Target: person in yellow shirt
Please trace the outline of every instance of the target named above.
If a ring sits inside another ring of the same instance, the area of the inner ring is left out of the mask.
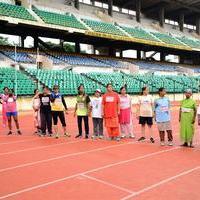
[[[66,127],[65,114],[68,114],[67,109],[68,111],[67,106],[64,98],[63,95],[60,94],[59,90],[59,86],[55,85],[53,88],[53,92],[51,94],[51,106],[53,122],[53,125],[55,133],[55,137],[58,138],[59,138],[58,127],[58,118],[59,118],[63,128],[64,136],[70,137],[70,136],[67,132]]]

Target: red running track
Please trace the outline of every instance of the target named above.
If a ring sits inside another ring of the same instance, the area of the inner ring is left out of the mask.
[[[103,140],[93,140],[75,139],[74,137],[77,132],[76,121],[71,114],[67,116],[68,125],[68,129],[72,136],[71,138],[61,138],[57,140],[53,138],[40,138],[33,135],[33,121],[30,113],[26,113],[20,116],[20,123],[22,127],[23,136],[14,135],[10,136],[6,136],[7,130],[1,128],[0,143],[0,199],[21,200],[45,200],[43,199],[53,200],[57,199],[62,200],[76,200],[80,199],[95,200],[124,200],[128,199],[145,200],[196,200],[200,199],[200,193],[198,192],[200,176],[200,154],[198,142],[198,127],[196,127],[195,145],[194,149],[180,147],[178,132],[179,132],[179,125],[177,119],[177,111],[174,111],[172,121],[175,144],[173,147],[160,147],[156,126],[154,126],[154,131],[156,139],[156,144],[151,144],[147,141],[142,143],[136,142],[138,140],[126,139],[119,142]],[[137,138],[140,136],[140,127],[134,119],[134,130]]]

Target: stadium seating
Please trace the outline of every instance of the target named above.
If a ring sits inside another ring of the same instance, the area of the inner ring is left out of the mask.
[[[111,23],[101,22],[103,21],[98,21],[87,19],[83,19],[84,23],[86,23],[92,30],[96,32],[105,33],[109,34],[114,35],[126,36],[127,35],[118,28],[118,27]]]
[[[44,22],[48,24],[59,25],[61,26],[74,28],[81,29],[87,29],[82,23],[78,21],[74,15],[70,14],[64,14],[56,13],[40,10],[35,7],[33,7],[33,10]]]
[[[36,19],[29,13],[27,9],[21,6],[14,5],[0,2],[0,15],[5,16],[26,20],[36,21]]]
[[[158,42],[159,40],[154,37],[149,33],[143,29],[141,28],[137,28],[139,27],[134,28],[122,26],[120,27],[124,30],[130,35],[135,38],[143,39],[147,40],[156,41]]]
[[[15,80],[15,72],[17,76],[17,94],[20,95],[32,95],[36,86],[32,79],[19,71],[15,71],[15,69],[11,68],[4,67],[0,68],[0,90],[2,91],[5,86],[6,86],[13,89],[15,88],[16,81]]]
[[[36,61],[33,57],[29,56],[29,54],[25,52],[17,52],[16,57],[16,62],[23,63],[36,63]],[[14,51],[10,51],[6,50],[8,51],[0,51],[2,53],[14,61],[15,61],[15,53]]]
[[[53,88],[53,85],[59,85],[61,93],[65,94],[66,95],[76,95],[77,93],[77,89],[80,84],[84,84],[86,92],[89,94],[93,94],[95,92],[96,88],[102,88],[104,87],[95,82],[91,80],[86,77],[79,74],[73,73],[72,71],[60,70],[38,70],[38,71],[35,69],[26,69],[26,72],[29,73],[30,76],[35,77],[43,84],[49,86],[47,87]]]
[[[177,37],[179,40],[192,48],[195,48],[200,49],[200,41],[198,40],[191,39],[187,37],[188,38],[184,37]]]
[[[184,46],[184,44],[183,44],[174,37],[171,35],[166,34],[157,32],[153,32],[151,33],[162,41],[166,43],[167,44],[169,44],[179,46]]]
[[[135,64],[140,67],[140,69],[144,70],[157,71],[167,71],[171,72],[169,71],[173,72],[178,69],[175,65],[174,67],[173,64],[169,65],[168,63],[168,65],[163,63],[156,63],[150,62],[140,61],[136,61],[132,63]]]

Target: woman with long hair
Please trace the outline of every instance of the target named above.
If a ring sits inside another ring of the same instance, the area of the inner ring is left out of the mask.
[[[119,120],[121,131],[121,138],[125,138],[126,136],[130,138],[134,138],[134,136],[132,126],[132,105],[131,98],[126,92],[126,87],[124,86],[120,88],[120,109]]]
[[[82,121],[84,121],[85,129],[85,139],[88,139],[89,137],[89,119],[90,105],[90,100],[89,96],[85,93],[84,85],[81,84],[78,88],[78,94],[76,100],[76,104],[75,109],[74,116],[77,116],[78,129],[79,131],[78,135],[76,135],[76,138],[81,138],[82,136]]]

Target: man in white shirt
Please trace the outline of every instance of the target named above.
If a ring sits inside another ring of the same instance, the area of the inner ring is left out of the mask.
[[[98,88],[95,92],[95,96],[91,101],[92,116],[93,124],[93,134],[92,138],[95,139],[97,137],[99,137],[101,140],[103,137],[103,126],[102,109],[102,103],[101,90],[99,89]]]

